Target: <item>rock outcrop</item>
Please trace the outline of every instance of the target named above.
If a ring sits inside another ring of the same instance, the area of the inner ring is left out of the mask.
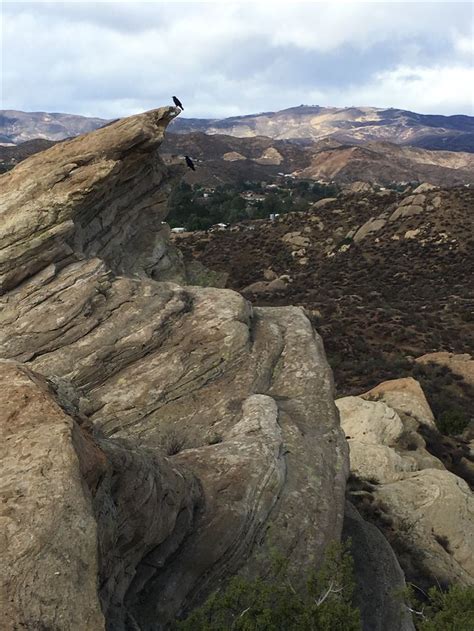
[[[428,426],[431,432],[436,431],[432,413],[420,386],[413,378],[384,382],[361,397],[348,397],[337,400],[342,426],[346,433],[350,448],[351,473],[372,483],[371,497],[372,509],[382,513],[404,548],[412,551],[424,573],[444,584],[456,582],[468,585],[474,584],[474,566],[472,562],[472,551],[474,547],[474,499],[467,483],[461,478],[446,470],[441,461],[428,452],[420,428]]]
[[[2,432],[1,451],[2,507],[0,511],[2,575],[1,598],[1,629],[38,629],[42,628],[71,629],[104,630],[104,620],[97,591],[99,564],[97,552],[97,529],[85,480],[80,471],[78,451],[85,452],[86,440],[72,420],[54,400],[46,381],[22,366],[12,362],[0,362],[0,403]],[[79,451],[75,449],[74,442],[79,443]]]
[[[264,571],[270,551],[275,547],[290,559],[290,572],[303,581],[301,569],[319,562],[329,541],[339,536],[342,526],[348,457],[333,398],[332,378],[320,339],[301,308],[252,308],[240,295],[228,290],[183,286],[161,280],[181,276],[180,259],[169,246],[162,221],[166,213],[166,196],[176,173],[162,163],[157,150],[174,109],[164,108],[123,120],[29,158],[2,178],[3,206],[0,229],[2,287],[0,357],[23,365],[7,363],[33,383],[45,377],[54,383],[63,411],[50,399],[70,462],[59,462],[59,472],[48,477],[49,490],[41,513],[32,502],[22,505],[22,521],[26,524],[35,511],[40,524],[31,529],[29,545],[40,550],[45,536],[64,519],[63,512],[46,514],[53,498],[58,507],[75,501],[76,511],[68,514],[69,533],[79,529],[89,566],[70,570],[72,587],[80,569],[87,575],[91,630],[105,627],[117,631],[131,627],[147,630],[164,628],[171,619],[197,604],[227,576],[238,571],[253,574]],[[21,494],[22,454],[31,451],[34,467],[40,469],[49,449],[59,450],[45,429],[48,415],[42,413],[30,423],[43,435],[39,448],[28,432],[19,432],[8,449],[16,464],[7,470],[10,492]],[[57,580],[47,563],[41,577],[45,597],[40,615],[52,621],[68,598],[53,590]],[[12,608],[29,598],[28,576],[37,558],[27,550],[16,570]],[[62,563],[80,553],[75,536],[55,538]],[[71,619],[62,628],[84,630],[84,618]],[[3,388],[13,388],[15,380],[8,371],[3,374]],[[14,564],[16,552],[13,546],[6,559]],[[31,484],[41,486],[40,471]],[[42,384],[38,396],[48,397]],[[5,545],[13,535],[6,530]]]
[[[410,613],[404,601],[403,594],[406,587],[404,574],[390,545],[377,527],[363,520],[353,505],[347,501],[344,524],[343,536],[351,540],[351,552],[354,562],[354,571],[356,583],[355,599],[361,613],[363,631],[414,631],[415,627]]]

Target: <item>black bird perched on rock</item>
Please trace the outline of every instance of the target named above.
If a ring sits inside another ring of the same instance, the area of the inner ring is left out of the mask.
[[[175,105],[176,106],[180,108],[182,110],[184,110],[184,108],[182,104],[179,99],[175,96],[172,97],[172,98]]]
[[[195,167],[193,162],[189,156],[185,156],[185,160],[188,167],[194,171],[195,171]]]

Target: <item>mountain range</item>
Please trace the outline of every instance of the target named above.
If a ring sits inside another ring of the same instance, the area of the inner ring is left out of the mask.
[[[202,131],[208,134],[224,134],[241,137],[249,137],[261,135],[277,139],[287,139],[302,142],[331,138],[344,143],[358,144],[370,141],[388,141],[396,144],[418,146],[428,149],[459,151],[474,151],[474,117],[463,115],[448,116],[434,115],[425,115],[393,108],[385,109],[370,107],[357,107],[339,108],[303,105],[275,112],[269,112],[223,119],[193,119],[177,118],[170,126],[171,131],[181,133],[193,131]]]
[[[388,141],[396,144],[416,146],[427,149],[474,152],[474,117],[465,115],[444,116],[440,115],[425,115],[395,108],[355,107],[339,108],[303,105],[275,112],[269,112],[219,119],[176,118],[170,125],[170,131],[177,133],[202,132],[210,135],[221,134],[239,137],[265,136],[278,140],[289,140],[302,144],[329,138],[345,144],[361,144],[374,141]],[[0,115],[0,142],[14,144],[37,138],[59,140],[91,131],[109,122],[104,119],[57,113],[34,112],[30,113],[14,110],[1,110]]]
[[[297,178],[315,180],[334,181],[344,185],[363,180],[372,184],[387,185],[397,182],[419,181],[444,186],[474,183],[474,153],[463,152],[435,151],[414,147],[397,145],[386,141],[369,142],[362,145],[342,143],[330,138],[301,145],[287,140],[277,140],[263,136],[241,138],[222,134],[211,135],[201,132],[179,133],[167,133],[159,151],[167,164],[182,162],[182,155],[191,155],[196,165],[196,171],[188,170],[185,178],[188,183],[209,186],[242,181],[263,181],[272,179],[280,173],[291,174]],[[0,170],[5,171],[34,153],[44,150],[56,142],[51,140],[35,139],[11,146],[0,146]]]

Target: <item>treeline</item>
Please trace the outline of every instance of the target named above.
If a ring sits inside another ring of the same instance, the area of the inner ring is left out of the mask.
[[[198,184],[192,186],[182,181],[172,192],[169,199],[169,210],[167,220],[171,227],[184,227],[188,230],[207,230],[213,225],[219,223],[231,224],[245,220],[268,218],[270,214],[282,214],[290,212],[303,212],[308,210],[311,204],[320,199],[337,195],[340,189],[334,184],[315,183],[304,180],[290,180],[274,188],[269,189],[260,182],[243,182],[218,186],[212,192]],[[244,199],[241,193],[252,193],[264,199],[250,200]]]

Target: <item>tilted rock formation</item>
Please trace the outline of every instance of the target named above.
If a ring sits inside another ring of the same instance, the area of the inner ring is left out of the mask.
[[[166,215],[167,196],[173,179],[157,153],[167,125],[176,113],[173,108],[161,108],[141,117],[128,118],[84,136],[56,145],[48,150],[32,156],[2,178],[0,244],[0,290],[7,290],[50,264],[61,267],[76,258],[98,256],[116,273],[136,273],[153,277],[158,276],[161,269],[170,267],[167,252],[167,233],[161,222]]]
[[[98,562],[96,538],[97,525],[93,516],[85,482],[81,474],[74,441],[85,442],[76,426],[54,400],[44,379],[13,362],[0,362],[1,458],[2,502],[0,511],[2,576],[1,595],[1,629],[29,629],[52,628],[64,630],[84,628],[88,630],[105,628],[97,591]]]
[[[175,272],[161,222],[166,213],[165,200],[173,175],[156,152],[174,108],[164,108],[126,119],[28,158],[2,179],[5,206],[0,219],[0,243],[3,247],[0,357],[22,363],[54,383],[63,408],[89,430],[89,451],[74,441],[84,481],[93,480],[83,492],[84,509],[72,522],[95,518],[99,549],[98,568],[91,563],[85,571],[90,585],[99,578],[98,593],[108,629],[161,629],[176,615],[197,604],[227,576],[237,571],[254,574],[265,569],[269,552],[275,547],[290,559],[290,572],[303,581],[302,569],[319,562],[329,541],[339,537],[342,525],[348,457],[333,398],[332,378],[319,337],[300,308],[252,308],[241,296],[229,290],[189,287],[153,280],[167,278]],[[50,597],[44,608],[48,617],[57,609],[54,576],[44,576],[44,588]],[[18,576],[16,599],[23,598],[23,582],[35,559],[30,557]],[[72,537],[58,541],[64,558],[76,547]],[[93,521],[83,540],[92,548],[96,542]],[[21,435],[14,449],[20,455],[29,437]],[[15,467],[10,472],[12,489],[19,484]],[[68,629],[85,629],[70,619]],[[42,538],[41,525],[30,534]],[[61,420],[70,428],[72,419]]]
[[[343,536],[351,540],[351,552],[354,562],[354,571],[356,583],[355,598],[361,613],[363,631],[414,631],[414,626],[411,615],[403,599],[403,592],[406,588],[404,574],[391,547],[377,527],[363,520],[351,502],[346,502]]]
[[[0,363],[2,424],[5,434],[2,457],[3,507],[0,516],[3,534],[2,555],[4,600],[7,606],[4,612],[5,628],[45,628],[98,630],[107,628],[118,629],[132,616],[124,606],[124,598],[134,593],[132,582],[140,573],[142,559],[152,554],[163,562],[180,544],[189,531],[201,498],[199,486],[190,474],[179,470],[165,458],[113,441],[94,438],[87,424],[82,426],[61,408],[57,396],[45,379],[20,364],[4,361]]]
[[[351,471],[359,477],[373,482],[372,501],[386,516],[406,548],[416,550],[425,572],[445,584],[456,582],[474,585],[474,568],[472,552],[474,548],[474,499],[467,482],[445,469],[442,462],[428,452],[419,428],[424,425],[434,431],[433,415],[420,386],[413,378],[384,382],[361,397],[348,397],[337,400],[342,426],[346,433],[350,448]]]

